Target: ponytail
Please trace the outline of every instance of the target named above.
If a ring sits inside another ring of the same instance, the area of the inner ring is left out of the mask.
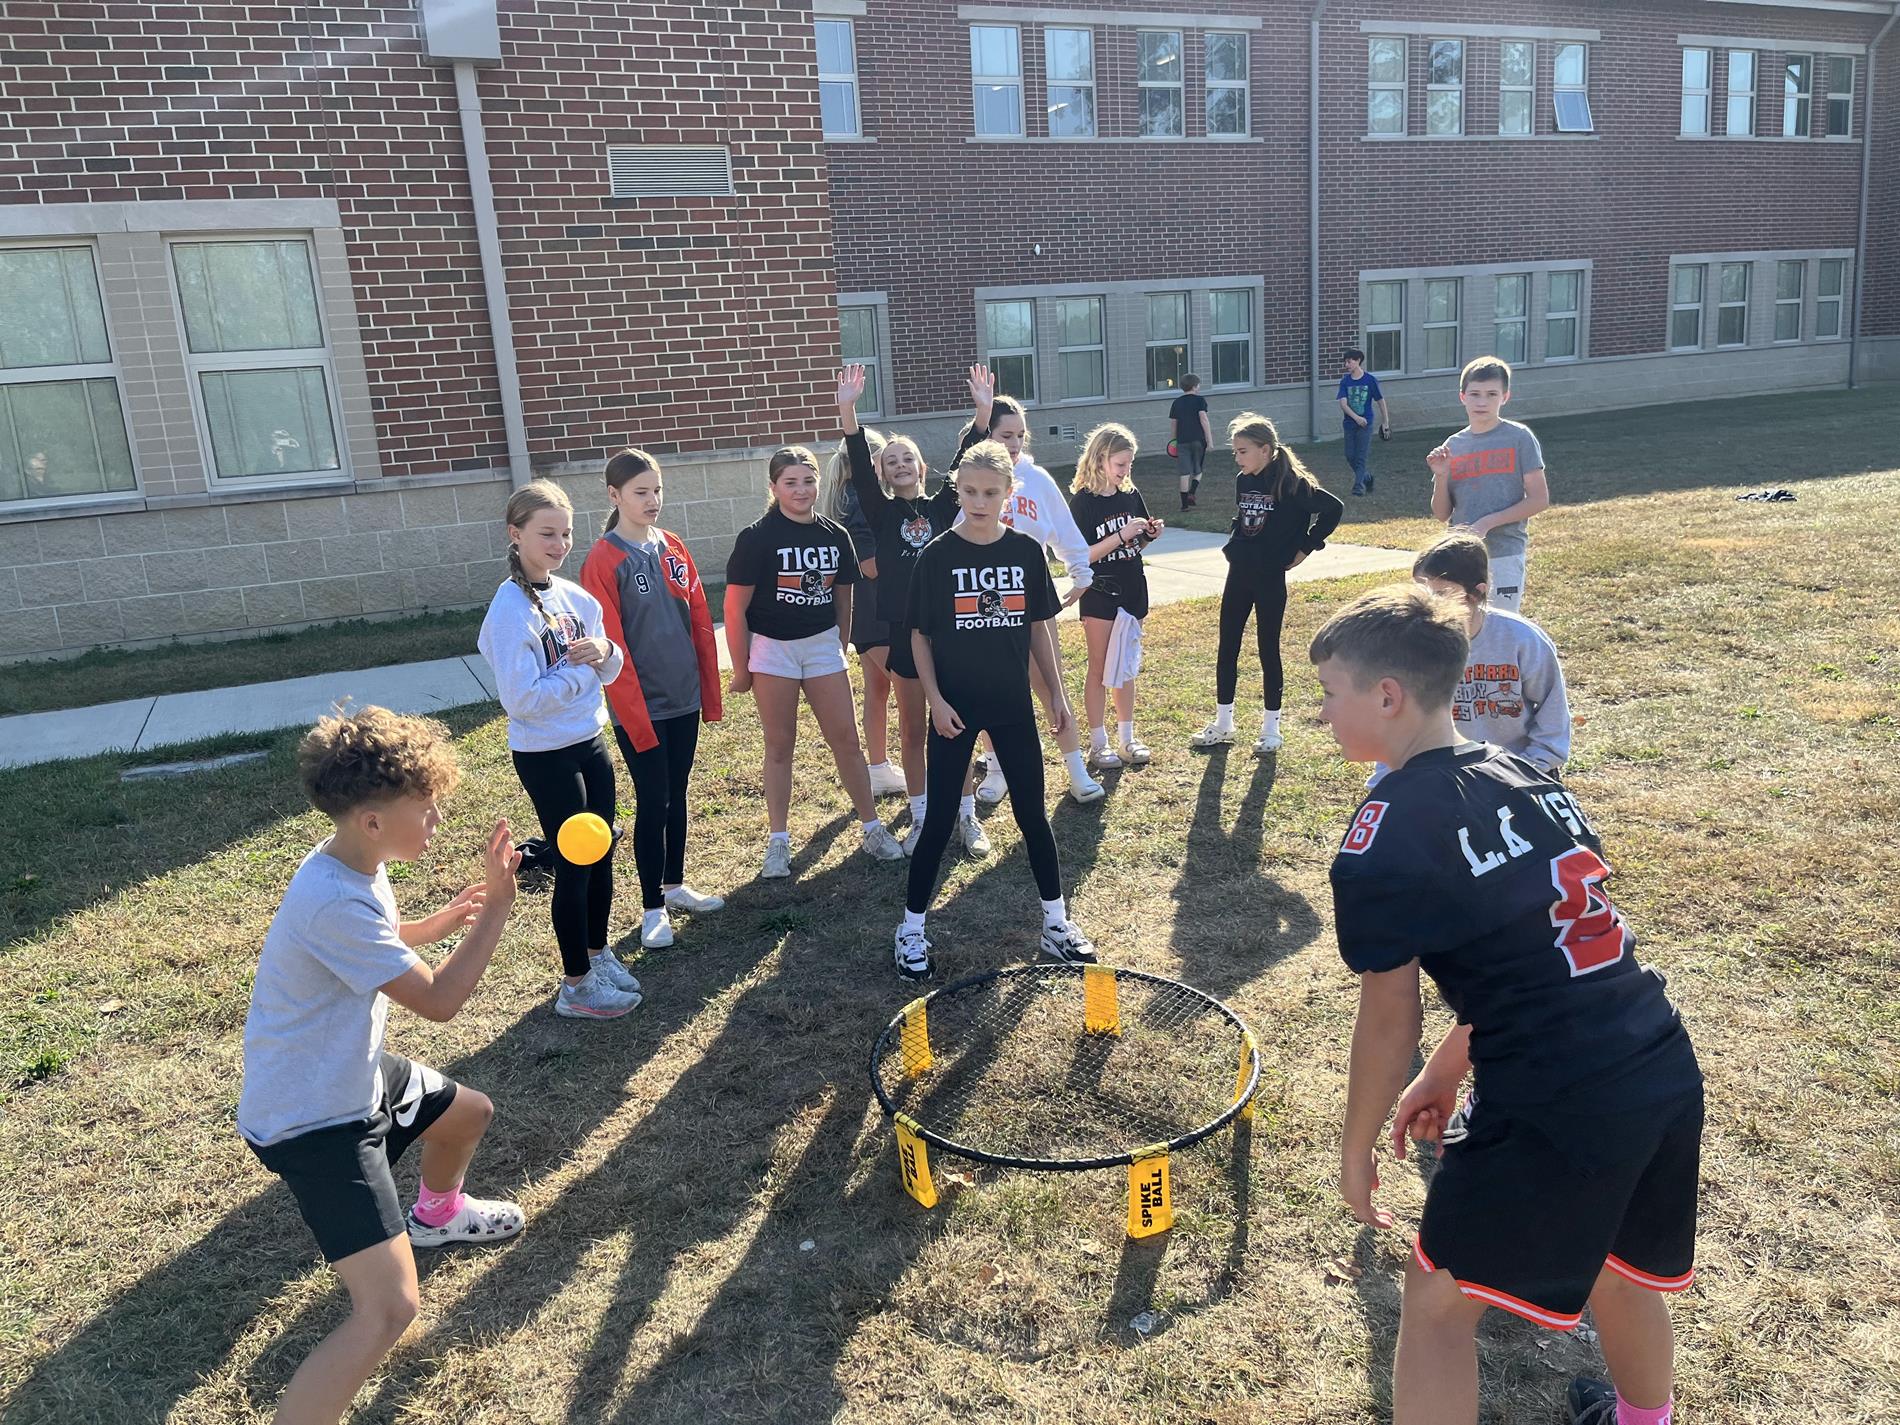
[[[1308,492],[1321,489],[1319,482],[1291,449],[1282,442],[1277,429],[1269,418],[1254,412],[1244,412],[1232,419],[1228,427],[1228,440],[1242,437],[1273,452],[1265,473],[1269,481],[1269,494],[1276,504],[1281,504],[1302,484]]]
[[[657,460],[649,453],[639,448],[627,447],[609,459],[605,469],[605,482],[611,489],[619,489],[638,475],[649,472],[661,474]],[[616,505],[612,510],[603,529],[603,534],[616,528],[620,511]]]

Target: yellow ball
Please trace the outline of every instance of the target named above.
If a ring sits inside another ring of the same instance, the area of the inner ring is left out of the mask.
[[[582,812],[568,818],[558,830],[556,839],[558,848],[563,858],[576,865],[591,865],[606,856],[612,845],[612,834],[606,821],[594,813]]]

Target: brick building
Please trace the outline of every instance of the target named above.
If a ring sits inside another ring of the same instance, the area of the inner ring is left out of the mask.
[[[511,481],[551,472],[576,494],[583,543],[599,525],[601,455],[629,441],[666,454],[670,517],[712,571],[762,498],[764,449],[830,432],[829,380],[842,354],[875,366],[871,408],[945,454],[970,360],[989,359],[1027,397],[1046,459],[1099,419],[1124,419],[1156,443],[1179,375],[1201,373],[1217,414],[1264,408],[1293,436],[1336,431],[1330,391],[1340,345],[1366,344],[1400,421],[1451,420],[1448,369],[1494,348],[1518,361],[1527,413],[1828,385],[1900,374],[1900,67],[1889,0],[1630,0],[1504,7],[1463,0],[1202,0],[1190,9],[859,0],[735,8],[609,0],[432,0],[413,5],[10,0],[0,13],[0,659],[485,601],[501,574],[499,512]]]

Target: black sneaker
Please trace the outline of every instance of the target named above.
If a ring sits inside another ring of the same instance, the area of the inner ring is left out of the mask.
[[[921,981],[930,978],[932,968],[929,957],[930,945],[923,932],[900,926],[895,936],[894,955],[895,968],[902,978],[912,981]]]
[[[1098,963],[1094,945],[1066,918],[1053,927],[1044,927],[1040,939],[1041,952],[1064,964],[1083,965]]]
[[[1579,1376],[1570,1383],[1566,1398],[1572,1425],[1615,1425],[1617,1395],[1614,1387],[1604,1382]]]

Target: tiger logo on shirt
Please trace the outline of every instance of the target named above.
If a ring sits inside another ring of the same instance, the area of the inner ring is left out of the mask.
[[[1027,618],[1027,583],[1025,568],[1017,566],[975,568],[953,567],[955,628],[961,630],[1023,626]]]
[[[829,605],[833,600],[833,585],[841,565],[840,550],[834,545],[778,548],[779,569],[775,589],[777,603],[802,607]]]
[[[585,636],[585,631],[578,618],[571,613],[560,610],[547,610],[540,636],[543,654],[550,670],[565,665],[570,645]]]
[[[900,537],[908,548],[915,551],[920,550],[931,540],[933,534],[930,520],[925,515],[917,514],[904,521],[899,528]]]
[[[1267,515],[1276,507],[1273,501],[1264,491],[1240,490],[1237,497],[1237,521],[1238,531],[1242,536],[1251,538],[1258,535],[1265,525]]]

